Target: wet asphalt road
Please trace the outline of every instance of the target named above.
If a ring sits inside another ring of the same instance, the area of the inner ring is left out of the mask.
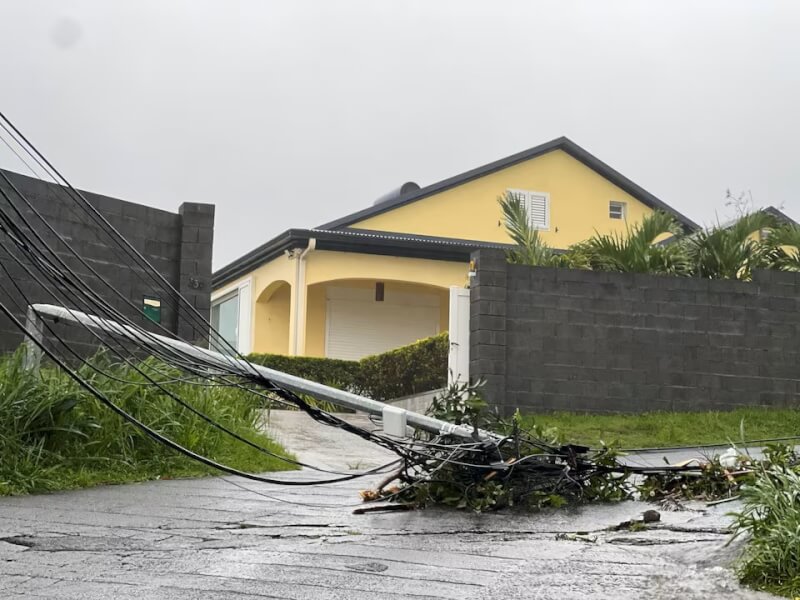
[[[530,514],[473,514],[440,510],[360,515],[351,514],[365,481],[310,488],[293,488],[255,483],[235,478],[162,481],[21,498],[0,498],[0,599],[199,599],[286,598],[302,600],[382,598],[571,599],[770,598],[739,587],[728,567],[739,546],[726,546],[729,504],[680,512],[662,512],[662,523],[642,532],[612,532],[605,529],[638,515],[650,506],[633,502]],[[333,429],[315,431],[296,413],[272,418],[282,442],[306,459],[316,459],[334,468],[365,467],[381,464],[388,457],[368,444],[364,448]],[[311,471],[280,474],[293,481],[314,477]]]

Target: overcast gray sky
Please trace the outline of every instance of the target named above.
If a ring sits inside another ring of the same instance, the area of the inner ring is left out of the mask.
[[[800,3],[759,0],[682,1],[400,1],[136,0],[0,0],[0,107],[77,187],[171,210],[186,200],[217,204],[215,269],[290,227],[312,227],[371,204],[374,198],[410,179],[424,186],[564,134],[694,220],[707,224],[731,212],[723,207],[725,190],[751,191],[756,204],[781,206],[800,221],[800,174],[797,151],[800,127]],[[0,166],[25,172],[14,157],[0,149]]]

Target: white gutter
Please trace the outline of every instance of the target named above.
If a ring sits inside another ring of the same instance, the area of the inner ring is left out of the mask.
[[[290,351],[291,355],[296,356],[305,352],[306,306],[307,293],[305,285],[306,265],[306,258],[316,247],[316,238],[309,238],[307,247],[295,258],[296,262],[294,286],[293,329],[295,333]]]

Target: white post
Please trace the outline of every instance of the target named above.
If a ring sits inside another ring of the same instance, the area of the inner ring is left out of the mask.
[[[44,329],[44,323],[41,318],[31,306],[28,306],[26,314],[26,320],[25,327],[27,334],[24,342],[25,346],[25,353],[23,365],[25,370],[31,370],[38,372],[40,365],[43,352],[34,340],[40,343],[43,341]]]
[[[470,312],[470,289],[455,287],[450,287],[449,318],[449,340],[450,344],[448,362],[448,384],[469,382]]]
[[[254,309],[251,294],[252,284],[251,286],[252,279],[247,280],[238,287],[239,301],[237,332],[237,349],[241,354],[246,355],[252,351],[252,316]]]

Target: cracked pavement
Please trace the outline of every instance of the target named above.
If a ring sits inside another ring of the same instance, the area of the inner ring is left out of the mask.
[[[691,506],[694,510],[661,513],[662,521],[644,531],[628,532],[608,529],[653,507],[633,502],[527,514],[508,512],[482,515],[435,509],[407,512],[351,514],[359,504],[358,492],[368,482],[353,482],[308,488],[288,488],[229,477],[194,480],[169,480],[28,497],[0,498],[0,597],[4,599],[200,599],[285,598],[298,600],[387,598],[444,599],[687,598],[772,598],[740,587],[728,567],[739,545],[727,545],[727,514],[735,505]],[[348,434],[328,429],[318,434],[327,446],[317,448],[312,425],[296,414],[273,416],[272,424],[282,442],[305,459],[344,469],[356,455],[362,468],[386,462],[386,453],[369,445],[354,449]],[[313,479],[314,472],[298,471],[279,475],[288,479]]]

